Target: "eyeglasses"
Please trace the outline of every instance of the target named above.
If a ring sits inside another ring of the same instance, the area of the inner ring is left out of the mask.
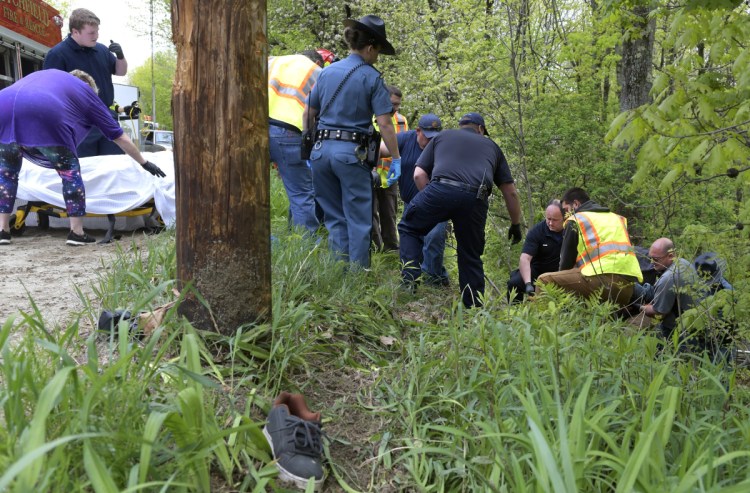
[[[648,256],[650,263],[654,263],[662,261],[660,260],[667,257],[671,254],[669,253],[666,254],[661,256]]]

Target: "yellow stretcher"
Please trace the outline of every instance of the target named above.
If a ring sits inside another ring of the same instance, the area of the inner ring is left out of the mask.
[[[37,213],[38,223],[40,229],[49,229],[49,217],[60,218],[68,218],[66,209],[43,202],[31,201],[18,207],[15,213],[10,216],[10,233],[14,236],[22,236],[26,228],[26,221],[30,213]],[[117,217],[135,217],[144,215],[153,221],[150,222],[159,225],[155,228],[164,228],[164,224],[155,207],[153,199],[140,206],[125,212],[113,214],[100,214],[88,213],[83,217],[106,217],[108,220],[108,228],[103,239],[97,243],[102,244],[111,243],[114,238],[114,232],[115,222]]]

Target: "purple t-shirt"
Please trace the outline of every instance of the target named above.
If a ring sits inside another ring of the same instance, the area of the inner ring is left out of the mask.
[[[22,146],[33,147],[64,146],[77,156],[76,148],[94,126],[99,128],[105,137],[113,141],[124,133],[108,109],[88,84],[66,72],[54,69],[33,72],[0,92],[0,143],[5,144],[15,143]]]

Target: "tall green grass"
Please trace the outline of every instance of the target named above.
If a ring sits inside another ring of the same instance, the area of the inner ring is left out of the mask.
[[[371,271],[351,271],[330,256],[326,244],[287,228],[285,198],[276,178],[272,190],[273,261],[273,316],[268,322],[242,325],[230,336],[199,332],[170,308],[162,325],[151,337],[138,337],[122,322],[111,335],[90,330],[102,309],[148,310],[179,299],[174,290],[174,232],[168,232],[122,249],[94,286],[78,319],[66,327],[48,327],[36,307],[5,322],[0,333],[0,491],[267,491],[281,488],[261,429],[272,400],[280,390],[302,391],[313,410],[321,410],[330,441],[326,449],[329,488],[347,491],[647,492],[750,491],[750,421],[747,371],[714,363],[704,356],[680,354],[644,329],[638,330],[612,317],[611,307],[579,301],[554,289],[526,305],[508,306],[489,285],[485,309],[465,311],[456,290],[421,288],[416,296],[398,290],[398,256],[375,254]],[[724,299],[694,315],[694,327],[718,309],[747,310]],[[499,287],[508,270],[505,264],[486,259],[487,275]],[[25,335],[11,344],[10,333],[20,331]],[[747,333],[747,322],[740,319],[741,336]]]

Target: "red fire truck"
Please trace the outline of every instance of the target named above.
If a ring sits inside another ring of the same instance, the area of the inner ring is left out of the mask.
[[[58,10],[41,0],[0,0],[0,89],[7,87],[23,76],[42,68],[44,55],[54,46],[61,41],[61,29],[63,25],[63,20]]]

